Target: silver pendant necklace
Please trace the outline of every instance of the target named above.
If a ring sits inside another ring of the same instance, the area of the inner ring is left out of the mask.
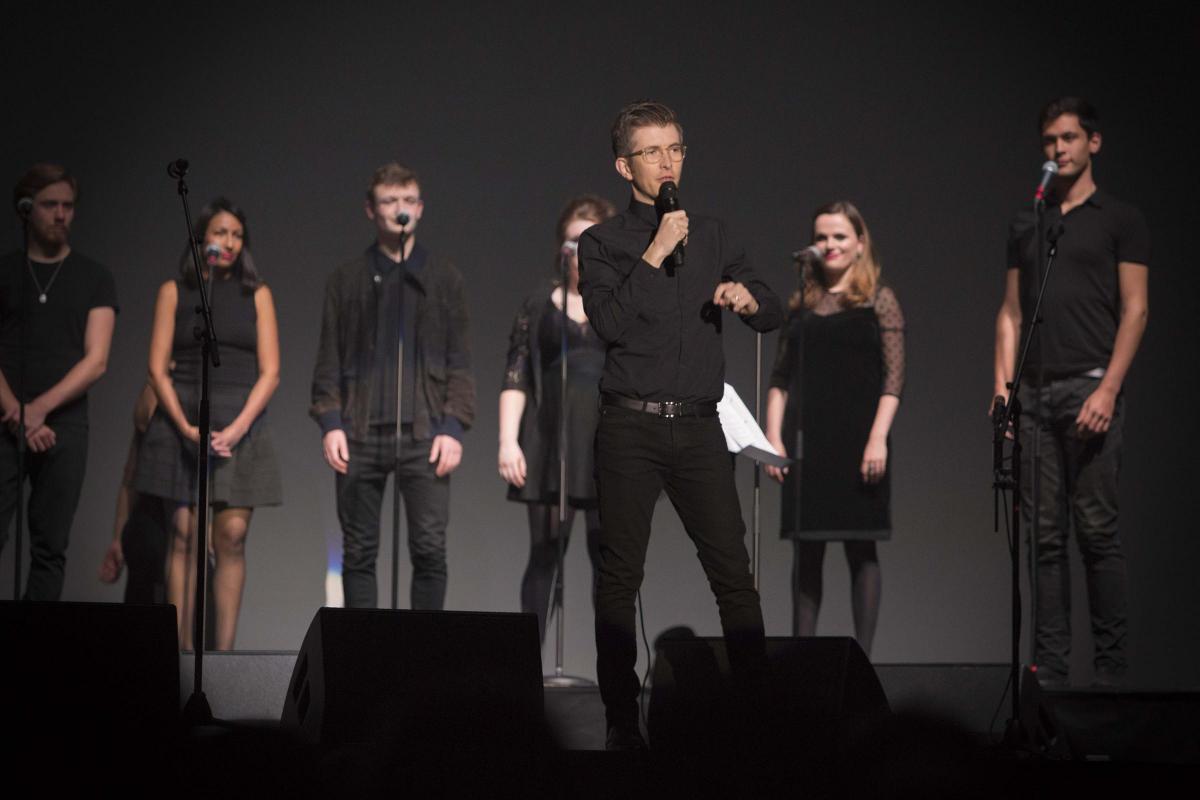
[[[32,261],[27,257],[27,264],[31,276],[38,290],[38,299],[39,303],[44,304],[48,302],[48,294],[66,259],[65,255],[58,263],[53,273],[45,287],[42,287],[37,277],[32,265]]]

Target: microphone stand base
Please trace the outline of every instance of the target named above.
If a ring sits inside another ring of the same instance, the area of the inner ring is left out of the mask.
[[[596,683],[586,678],[555,673],[555,674],[543,676],[543,688],[588,688],[595,687]]]
[[[190,728],[212,724],[214,720],[211,708],[203,691],[197,691],[190,696],[182,712],[182,720],[185,727]]]

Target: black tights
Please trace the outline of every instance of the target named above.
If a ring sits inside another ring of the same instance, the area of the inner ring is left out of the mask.
[[[851,577],[852,608],[856,638],[869,657],[878,617],[881,597],[881,571],[874,541],[845,541],[844,546]],[[815,636],[822,595],[823,580],[822,571],[826,543],[821,541],[794,541],[794,555],[792,575],[793,615],[793,636]]]
[[[532,504],[528,505],[530,537],[530,557],[521,583],[521,611],[537,613],[540,639],[544,641],[547,616],[550,604],[558,553],[558,509],[556,505]],[[585,514],[587,550],[592,568],[592,595],[594,600],[596,571],[599,563],[599,513],[597,509],[587,509]],[[566,512],[564,549],[568,542],[576,509],[568,505]]]

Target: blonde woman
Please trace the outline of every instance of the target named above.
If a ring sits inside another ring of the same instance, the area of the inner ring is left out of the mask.
[[[780,535],[793,541],[793,634],[800,636],[814,635],[822,596],[822,567],[826,542],[843,541],[851,576],[852,605],[856,637],[869,656],[878,616],[882,583],[876,543],[891,537],[889,433],[898,408],[904,379],[904,319],[894,292],[881,283],[879,262],[864,218],[852,203],[841,201],[818,207],[812,218],[812,237],[821,259],[801,259],[800,287],[791,299],[789,320],[783,329],[768,396],[766,434],[776,448],[799,460],[792,469],[768,468],[768,474],[784,484]]]

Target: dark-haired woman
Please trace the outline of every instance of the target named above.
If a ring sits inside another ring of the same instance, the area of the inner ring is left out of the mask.
[[[205,255],[205,272],[220,349],[221,367],[211,370],[211,507],[216,650],[233,648],[245,576],[245,543],[254,507],[278,505],[282,498],[279,469],[264,417],[267,405],[278,384],[280,361],[277,322],[271,292],[259,277],[249,250],[249,235],[243,211],[222,197],[204,207],[193,230]],[[163,284],[157,296],[149,357],[150,381],[158,398],[158,407],[144,437],[134,484],[139,492],[160,496],[188,507],[187,524],[177,524],[170,554],[167,586],[168,600],[178,608],[181,647],[191,648],[196,512],[196,460],[199,443],[198,412],[201,349],[193,331],[198,324],[199,293],[189,252],[185,252],[178,277]]]
[[[850,202],[838,202],[819,207],[812,217],[812,239],[823,255],[820,264],[801,261],[800,287],[791,299],[791,314],[783,330],[768,395],[766,436],[780,452],[802,457],[795,470],[768,468],[768,474],[784,483],[780,534],[793,540],[793,635],[814,636],[822,595],[822,570],[826,541],[843,541],[851,574],[852,606],[856,637],[866,653],[870,652],[879,612],[882,580],[875,542],[891,538],[889,433],[898,408],[904,379],[904,319],[894,292],[880,283],[880,264],[862,213]]]
[[[602,198],[585,194],[572,199],[561,212],[556,231],[562,256],[569,260],[569,276],[565,288],[558,279],[538,289],[524,301],[513,325],[499,405],[499,474],[509,483],[508,499],[527,504],[530,538],[530,555],[521,586],[521,610],[536,613],[543,641],[556,563],[559,531],[559,484],[558,427],[561,416],[563,304],[566,303],[567,373],[566,393],[567,435],[567,510],[564,535],[569,535],[576,510],[584,511],[588,551],[594,575],[599,562],[599,519],[593,471],[593,444],[598,418],[598,387],[605,356],[605,345],[588,324],[579,290],[578,260],[575,252],[581,232],[615,214],[612,204]]]

